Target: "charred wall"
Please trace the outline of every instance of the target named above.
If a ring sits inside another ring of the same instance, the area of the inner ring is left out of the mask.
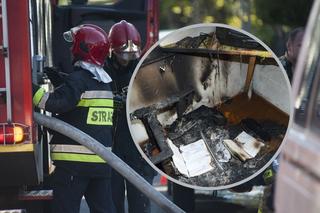
[[[140,68],[136,76],[132,86],[132,90],[130,100],[130,110],[131,112],[140,107],[150,105],[173,95],[184,91],[191,88],[194,89],[197,95],[197,101],[201,100],[205,105],[212,106],[221,102],[224,97],[232,97],[239,93],[243,89],[246,76],[247,65],[240,63],[225,61],[216,59],[212,59],[208,57],[201,57],[178,54],[176,55],[161,61]]]

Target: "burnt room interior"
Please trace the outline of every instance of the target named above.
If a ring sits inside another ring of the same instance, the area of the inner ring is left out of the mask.
[[[204,187],[218,187],[236,183],[254,174],[265,166],[272,158],[279,148],[285,135],[289,121],[290,107],[290,87],[287,79],[271,53],[258,42],[249,36],[231,29],[222,27],[191,30],[193,35],[187,36],[189,31],[173,33],[163,40],[144,60],[131,83],[128,95],[129,124],[134,141],[141,149],[144,155],[158,168],[173,178],[184,183]]]

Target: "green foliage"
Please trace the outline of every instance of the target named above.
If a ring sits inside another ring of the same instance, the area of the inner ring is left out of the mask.
[[[209,23],[214,22],[225,23],[229,22],[239,23],[239,21],[232,16],[236,11],[239,5],[238,1],[234,0],[162,0],[160,3],[160,12],[161,10],[160,24],[161,28],[169,29],[172,28],[177,28],[192,24],[201,23]]]
[[[247,30],[265,42],[270,45],[274,39],[279,39],[279,35],[283,41],[285,32],[292,28],[298,26],[305,26],[313,0],[160,0],[160,29],[177,29],[189,25],[199,23],[222,23]]]

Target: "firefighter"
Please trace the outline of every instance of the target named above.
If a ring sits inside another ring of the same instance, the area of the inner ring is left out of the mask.
[[[34,88],[34,94],[33,101],[34,105],[40,108],[53,113],[58,118],[72,125],[88,134],[107,147],[111,149],[112,141],[112,131],[113,97],[111,87],[112,80],[102,67],[109,53],[109,43],[107,34],[100,28],[94,25],[85,24],[73,28],[63,34],[65,40],[72,43],[71,51],[73,56],[73,70],[66,78],[63,84],[50,93],[46,92],[41,88]],[[51,151],[51,157],[56,168],[50,178],[50,184],[53,189],[52,213],[78,213],[83,195],[84,196],[92,213],[110,213],[115,212],[111,190],[111,167],[101,158],[85,147],[79,144],[75,141],[57,132],[53,132],[53,136],[50,143]]]
[[[293,75],[294,73],[293,72],[295,67],[302,43],[304,32],[304,28],[302,27],[298,27],[300,28],[293,29],[289,34],[288,39],[286,45],[287,50],[284,55],[279,58],[283,66],[287,73],[290,82],[292,82]]]
[[[113,152],[137,172],[151,184],[155,175],[154,171],[145,161],[141,156],[135,146],[130,134],[126,117],[126,106],[125,108],[126,93],[129,82],[135,67],[141,54],[140,45],[141,47],[141,40],[139,32],[137,30],[132,24],[122,20],[112,26],[109,32],[110,50],[111,54],[107,64],[107,69],[113,80],[113,88],[115,95],[119,101],[115,108],[113,132]],[[137,213],[150,212],[150,203],[149,199],[121,176],[114,170],[112,172],[112,192],[117,212],[122,213],[124,212],[125,187],[127,191],[128,207],[130,213]]]

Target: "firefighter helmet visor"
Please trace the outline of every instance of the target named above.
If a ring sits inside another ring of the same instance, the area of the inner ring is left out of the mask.
[[[74,36],[79,29],[80,29],[82,25],[78,26],[72,28],[68,31],[64,32],[63,35],[64,40],[70,43],[74,42]]]
[[[124,60],[131,61],[129,60],[134,60],[140,57],[141,53],[140,47],[132,42],[132,40],[128,40],[128,42],[124,44],[119,48],[115,49],[112,50],[116,56]]]
[[[138,52],[115,52],[113,53],[117,56],[116,57],[123,59],[122,60],[128,61],[135,60],[139,58],[141,54],[140,55],[140,51],[136,51]]]
[[[128,40],[127,43],[122,46],[121,49],[122,52],[136,52],[140,51],[140,50],[139,46],[135,44],[132,40]]]
[[[66,42],[72,43],[74,41],[74,37],[72,32],[70,31],[72,30],[65,32],[63,33],[63,37]]]

